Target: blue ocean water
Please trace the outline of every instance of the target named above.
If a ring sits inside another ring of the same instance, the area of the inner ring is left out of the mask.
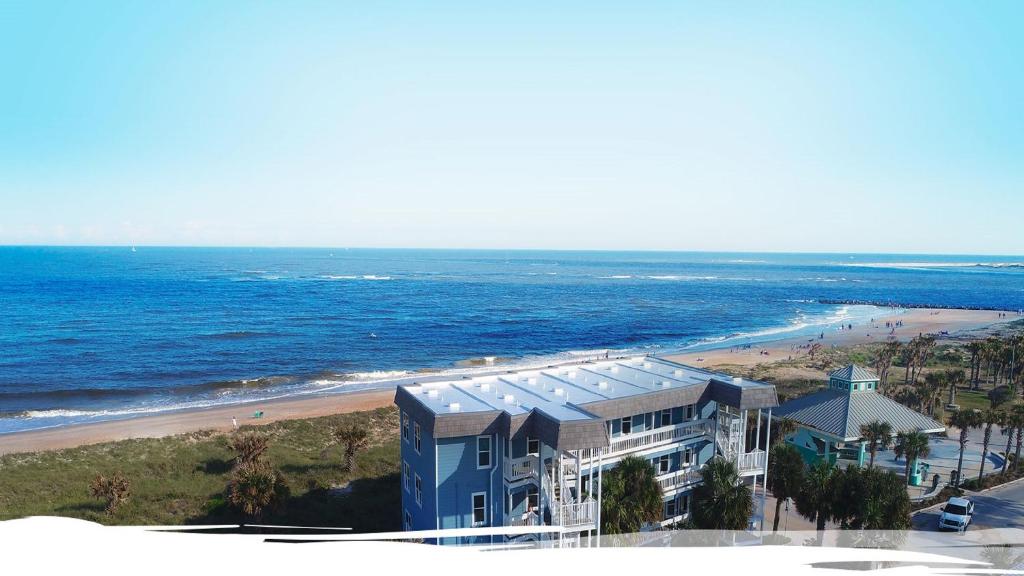
[[[867,255],[330,249],[265,249],[0,247],[0,433],[164,410],[299,394],[363,389],[416,370],[470,371],[474,360],[493,356],[497,364],[544,362],[605,349],[626,352],[659,352],[689,347],[729,345],[813,332],[840,322],[859,322],[887,312],[876,307],[819,303],[828,299],[1011,309],[1024,308],[1024,266],[1019,258],[980,256]]]

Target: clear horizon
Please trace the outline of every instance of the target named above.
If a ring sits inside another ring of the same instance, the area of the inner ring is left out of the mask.
[[[829,255],[874,256],[965,257],[990,258],[1024,258],[1024,254],[939,253],[927,252],[863,252],[841,251],[782,251],[732,250],[686,250],[664,249],[560,248],[475,247],[401,246],[343,246],[283,245],[277,246],[261,245],[198,245],[156,244],[0,244],[0,248],[114,248],[118,249],[145,248],[175,249],[276,250],[360,250],[401,251],[472,251],[495,252],[570,252],[623,253],[710,254],[783,255]]]
[[[0,245],[297,247],[975,255],[1024,255],[1024,162],[1024,78],[1017,72],[1024,45],[1016,29],[1024,4],[1011,2],[844,5],[792,2],[783,7],[744,3],[721,6],[653,1],[624,8],[605,3],[525,4],[489,8],[462,2],[365,6],[311,1],[286,5],[186,2],[135,6],[103,2],[72,4],[14,1],[0,8],[0,63],[6,72],[0,97]]]

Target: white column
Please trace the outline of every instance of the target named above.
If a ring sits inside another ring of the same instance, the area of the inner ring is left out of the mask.
[[[600,547],[601,527],[601,512],[603,488],[602,477],[603,471],[602,467],[603,463],[603,449],[598,447],[598,478],[597,482],[598,486],[597,495],[596,523],[597,537],[597,541],[598,547]]]
[[[759,407],[758,409],[757,414],[757,420],[755,436],[755,447],[754,445],[755,452],[759,448],[760,440],[761,421],[762,411]]]
[[[765,480],[764,485],[764,489],[762,495],[762,505],[761,528],[761,532],[764,533],[764,524],[767,488],[767,476],[770,453],[772,414],[772,410],[770,407],[768,410],[766,426],[766,454],[764,468],[764,476]]]

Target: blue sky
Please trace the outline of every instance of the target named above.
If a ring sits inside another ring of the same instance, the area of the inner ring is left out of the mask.
[[[860,2],[718,3],[484,2],[0,2],[0,244],[129,244],[826,251],[1024,254],[1024,155],[1023,3]]]

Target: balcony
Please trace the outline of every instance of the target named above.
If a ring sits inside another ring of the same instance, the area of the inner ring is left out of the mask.
[[[737,468],[740,475],[747,475],[760,474],[764,473],[767,456],[766,452],[762,450],[756,450],[751,452],[739,454],[737,457]]]
[[[595,524],[596,520],[596,501],[591,498],[581,503],[564,504],[559,507],[559,514],[556,520],[559,525],[566,527],[574,527]]]
[[[702,481],[702,476],[699,469],[692,467],[690,468],[657,476],[656,479],[663,492],[680,489],[698,483]]]
[[[513,459],[506,459],[504,462],[504,473],[505,477],[508,482],[515,482],[530,479],[537,479],[539,467],[538,457],[534,455],[530,455],[525,457]]]
[[[604,457],[614,457],[628,452],[647,449],[669,444],[690,436],[708,435],[713,433],[714,429],[713,424],[710,420],[698,420],[681,423],[670,427],[659,428],[649,431],[617,437],[611,440],[609,448]]]

